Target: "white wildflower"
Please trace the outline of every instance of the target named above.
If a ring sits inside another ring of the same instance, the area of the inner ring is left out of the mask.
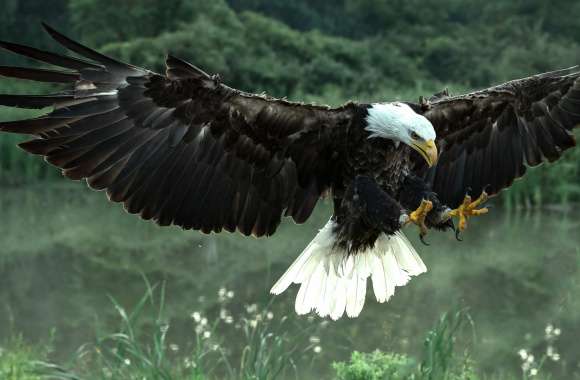
[[[169,329],[169,325],[168,323],[165,323],[161,324],[159,328],[160,328],[160,332],[163,334],[166,334]]]
[[[254,303],[254,304],[247,305],[245,306],[246,310],[247,313],[250,314],[255,313],[257,310],[257,304]]]
[[[179,350],[179,346],[177,344],[173,343],[169,345],[170,350],[174,352],[177,352]]]
[[[274,316],[273,312],[269,311],[268,311],[266,315],[266,317],[268,320],[272,320]]]
[[[321,346],[317,346],[319,345],[315,346],[313,349],[313,352],[318,354],[318,352],[319,354],[322,350]]]
[[[200,312],[196,311],[190,314],[191,318],[197,323],[199,323],[201,319],[201,315]]]
[[[123,361],[125,365],[129,366],[131,364],[131,360],[129,358],[125,358],[124,361]]]
[[[309,338],[309,342],[313,344],[321,343],[320,342],[320,338],[316,336],[310,336]]]
[[[228,290],[226,294],[227,298],[232,299],[234,298],[234,292],[232,290]]]
[[[524,349],[520,349],[518,352],[518,354],[522,360],[525,360],[527,358],[528,354],[528,352]]]
[[[537,375],[538,373],[538,369],[536,368],[531,368],[529,372],[529,376],[532,377]]]
[[[209,331],[204,331],[203,333],[203,337],[207,339],[211,337],[211,332]]]
[[[531,367],[531,364],[529,362],[525,361],[526,362],[523,362],[521,367],[523,372],[526,373],[528,372]]]

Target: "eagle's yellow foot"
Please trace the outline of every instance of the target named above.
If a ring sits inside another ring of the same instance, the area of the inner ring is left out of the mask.
[[[418,226],[420,230],[420,236],[422,242],[424,237],[427,233],[428,229],[425,223],[425,219],[428,214],[433,208],[433,202],[426,200],[422,200],[420,206],[414,211],[409,214],[405,225],[412,223]]]
[[[472,199],[470,195],[466,195],[461,205],[457,209],[449,211],[447,215],[450,217],[458,217],[459,221],[457,230],[457,234],[464,231],[467,227],[467,222],[469,217],[482,215],[488,213],[488,208],[482,208],[478,209],[478,207],[488,200],[489,196],[484,190],[479,197],[474,201],[472,203]]]

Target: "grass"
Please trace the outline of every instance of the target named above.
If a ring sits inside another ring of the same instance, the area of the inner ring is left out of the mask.
[[[247,305],[245,315],[234,322],[232,315],[224,311],[231,293],[224,288],[219,295],[222,307],[219,314],[212,321],[200,312],[192,313],[194,340],[182,348],[170,342],[171,321],[165,318],[165,285],[151,285],[145,280],[147,291],[129,312],[112,297],[111,302],[118,314],[119,326],[116,331],[101,334],[92,342],[82,345],[71,359],[60,365],[50,361],[50,344],[34,346],[28,345],[20,338],[13,338],[0,352],[0,378],[8,380],[95,380],[99,379],[148,380],[191,380],[224,379],[263,380],[307,378],[309,369],[295,365],[297,359],[305,353],[312,355],[319,351],[316,341],[303,339],[312,331],[305,331],[304,335],[290,336],[285,328],[286,317],[276,322],[267,306],[260,310],[256,305]],[[546,353],[535,359],[531,349],[521,349],[518,354],[521,359],[522,376],[504,375],[485,376],[480,373],[470,355],[475,339],[458,349],[458,343],[466,329],[474,332],[474,323],[466,310],[444,313],[425,336],[421,357],[417,358],[398,353],[376,351],[369,353],[353,352],[349,361],[332,363],[335,380],[483,380],[552,379],[543,366],[548,361],[556,361],[560,359],[555,347],[560,333],[559,329],[551,325],[546,326],[545,337]],[[239,351],[227,344],[229,340],[224,330],[233,327],[244,337]]]
[[[456,380],[477,379],[474,363],[469,359],[469,355],[459,356],[456,351],[455,344],[457,337],[466,324],[473,326],[473,322],[466,310],[460,310],[456,312],[443,314],[433,328],[426,334],[421,362],[402,354],[392,353],[385,353],[378,351],[365,354],[357,352],[353,353],[349,362],[341,362],[333,364],[338,380],[378,380],[382,379],[399,380]]]
[[[269,380],[285,378],[290,374],[296,375],[297,370],[292,361],[298,350],[300,337],[290,338],[284,328],[285,318],[275,323],[268,308],[260,310],[253,304],[234,326],[244,337],[245,343],[239,353],[233,348],[224,346],[225,337],[219,334],[233,325],[233,320],[223,307],[229,298],[226,290],[220,292],[222,307],[219,317],[210,322],[207,317],[198,312],[192,313],[194,339],[187,348],[182,349],[176,344],[167,342],[171,324],[165,317],[165,286],[151,286],[146,279],[147,291],[129,313],[114,298],[110,299],[118,314],[120,325],[118,331],[101,335],[93,342],[83,345],[69,362],[62,365],[43,360],[32,361],[30,355],[20,355],[20,367],[30,379],[45,378],[64,380],[120,379],[135,380],[149,379],[160,380],[240,379],[255,380]],[[15,352],[28,352],[19,348]]]
[[[48,348],[51,344],[34,346],[26,344],[20,336],[16,336],[5,343],[5,346],[0,348],[0,379],[7,380],[36,380],[40,378],[37,372],[37,366],[36,361],[46,359],[50,352]]]

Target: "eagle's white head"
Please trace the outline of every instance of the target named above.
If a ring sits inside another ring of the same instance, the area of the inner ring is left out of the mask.
[[[413,109],[406,104],[397,102],[391,103],[376,103],[371,105],[368,109],[368,114],[366,117],[366,125],[365,129],[370,133],[368,138],[384,138],[392,140],[397,144],[402,142],[414,149],[423,156],[429,166],[434,165],[437,160],[438,151],[435,142],[436,134],[433,126],[427,118],[414,112]]]

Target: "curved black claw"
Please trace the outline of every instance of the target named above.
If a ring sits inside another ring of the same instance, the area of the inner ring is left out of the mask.
[[[421,235],[420,233],[419,238],[420,236],[420,240],[425,246],[429,246],[431,245],[424,240],[425,235]]]
[[[460,234],[461,232],[458,227],[457,229],[456,227],[455,232],[455,237],[457,241],[461,242],[464,240],[460,238]]]

